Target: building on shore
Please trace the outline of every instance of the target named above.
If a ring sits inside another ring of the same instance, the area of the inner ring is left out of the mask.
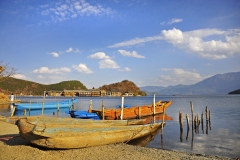
[[[100,90],[93,89],[89,90],[69,90],[57,91],[53,90],[49,91],[46,91],[45,96],[69,96],[73,97],[71,96],[84,97],[92,97],[109,96],[133,96],[133,93],[127,92],[124,94],[120,93],[122,92],[116,91],[110,91]]]

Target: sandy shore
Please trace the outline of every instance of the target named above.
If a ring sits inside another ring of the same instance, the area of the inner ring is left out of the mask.
[[[30,159],[39,160],[64,159],[64,160],[71,159],[106,160],[116,160],[114,159],[123,160],[138,160],[174,159],[178,160],[179,159],[197,159],[201,160],[214,159],[220,159],[224,160],[229,158],[206,155],[203,155],[187,153],[171,151],[159,149],[141,147],[124,144],[124,143],[120,144],[116,144],[94,147],[85,148],[81,149],[59,150],[51,150],[40,148],[33,146],[27,141],[20,137],[18,129],[16,125],[15,125],[0,121],[0,127],[1,125],[0,134],[0,160],[9,160],[16,159],[14,160],[22,159],[26,160]]]

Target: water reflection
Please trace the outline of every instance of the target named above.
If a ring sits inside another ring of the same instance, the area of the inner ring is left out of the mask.
[[[127,142],[127,144],[139,146],[144,147],[151,141],[154,140],[155,136],[157,135],[160,130],[162,130],[162,129],[160,126],[159,128],[150,134],[136,139],[130,140],[132,141]]]
[[[202,112],[201,119],[202,120],[200,120],[198,115],[197,114],[193,120],[192,118],[192,128],[191,145],[191,150],[193,150],[194,140],[194,134],[200,134],[199,129],[200,131],[200,127],[202,131],[202,134],[204,134],[204,121],[203,114]],[[209,110],[209,114],[207,109],[206,107],[206,128],[205,132],[207,136],[210,128],[211,131],[210,111]],[[183,125],[181,121],[182,121],[181,117],[180,116],[181,116],[179,113],[180,128],[180,142],[183,142],[183,127],[180,126]],[[188,141],[190,129],[189,125],[188,123],[187,130],[186,141]],[[192,116],[193,118],[193,115]]]
[[[166,124],[166,121],[170,121],[174,119],[166,114],[157,114],[159,115],[151,116],[142,117],[142,119],[146,119],[145,123],[148,124],[156,123],[160,123],[164,122],[162,126],[160,127],[155,131],[150,134],[140,138],[129,141],[127,144],[140,146],[143,147],[147,146],[147,144],[153,140],[160,131],[161,137],[161,145],[163,149],[164,147],[163,132],[165,124]]]

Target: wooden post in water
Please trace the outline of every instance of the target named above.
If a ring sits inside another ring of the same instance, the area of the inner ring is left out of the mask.
[[[124,102],[124,97],[122,96],[121,111],[120,119],[123,120],[123,114]]]
[[[203,111],[201,115],[201,120],[202,132],[204,135],[204,116]]]
[[[11,118],[13,116],[15,112],[16,106],[13,106],[13,107],[11,114]]]
[[[44,91],[44,97],[43,102],[45,102],[45,99],[46,91]]]
[[[194,121],[194,125],[195,133],[197,133],[197,116],[195,115]]]
[[[60,110],[60,106],[58,102],[57,107],[57,117],[59,117]]]
[[[44,102],[42,102],[42,117],[44,114]]]
[[[205,110],[206,112],[206,119],[208,122],[208,106],[207,105]]]
[[[155,123],[156,119],[155,115],[156,113],[155,109],[156,105],[155,99],[155,95],[154,93],[153,106],[153,123]]]
[[[88,112],[91,113],[92,113],[92,100],[90,100],[89,107],[89,108]]]
[[[102,99],[102,120],[105,120],[104,108],[103,101]]]
[[[193,124],[194,120],[193,109],[193,105],[191,101],[190,102],[191,109],[192,117],[192,128],[193,130],[193,126],[194,122]]]
[[[141,119],[141,107],[138,107],[138,118]]]
[[[155,112],[155,93],[154,95],[153,104],[154,110],[153,111],[153,115],[157,114]]]
[[[183,127],[182,114],[183,113],[179,112],[179,116],[180,130],[180,140],[182,143],[183,139]]]
[[[206,105],[205,113],[206,111],[205,115],[206,113],[206,134],[208,134],[208,107]]]
[[[74,108],[74,98],[72,96],[72,108],[74,111],[75,106]]]
[[[165,118],[165,108],[163,105],[163,115],[161,127],[161,143],[162,149],[164,149],[164,145],[163,136],[164,122]]]
[[[162,126],[162,131],[164,126],[163,127],[164,123],[165,117],[165,107],[163,105],[163,113],[162,124],[161,128]]]
[[[188,113],[187,115],[186,113],[187,126],[188,130],[190,128],[189,119]]]
[[[188,140],[189,132],[190,126],[189,122],[189,118],[188,114],[186,114],[187,126],[187,133],[186,140]]]
[[[26,116],[26,109],[24,109],[23,112],[23,116]]]
[[[30,111],[31,105],[31,101],[30,99],[30,104],[28,114],[29,112],[29,117],[30,115]]]

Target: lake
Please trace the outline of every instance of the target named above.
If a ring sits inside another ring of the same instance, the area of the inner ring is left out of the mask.
[[[157,134],[152,141],[148,143],[146,147],[156,148],[201,154],[224,156],[233,158],[240,157],[240,95],[197,95],[195,96],[156,96],[156,102],[160,100],[166,101],[173,100],[172,104],[166,111],[167,115],[174,119],[170,121],[166,121],[164,129]],[[117,104],[121,104],[121,97],[74,97],[78,99],[78,101],[75,105],[75,109],[84,110],[88,110],[90,101],[92,99],[93,109],[100,109],[103,101],[105,108],[115,107]],[[144,97],[124,97],[124,104],[135,105],[151,104],[153,100],[153,96],[148,96]],[[191,118],[191,113],[190,100],[193,105],[194,115],[199,114],[200,118],[203,111],[204,114],[203,131],[201,124],[198,132],[192,131]],[[44,99],[41,97],[17,97],[17,99],[28,102],[40,102]],[[207,129],[206,126],[205,111],[206,105],[211,112],[211,119]],[[2,115],[9,116],[11,111],[11,107],[0,107],[0,114]],[[183,113],[184,126],[182,135],[180,133],[179,116],[179,112]],[[45,101],[57,101],[69,99],[69,97],[46,97]],[[43,114],[51,116],[56,116],[57,110],[45,110]],[[185,119],[186,114],[188,114],[190,119],[190,131],[188,137],[186,117]],[[65,112],[66,109],[60,109],[60,117],[70,117]],[[34,113],[30,112],[31,115],[41,115],[41,111]],[[22,115],[22,112],[17,114]]]

